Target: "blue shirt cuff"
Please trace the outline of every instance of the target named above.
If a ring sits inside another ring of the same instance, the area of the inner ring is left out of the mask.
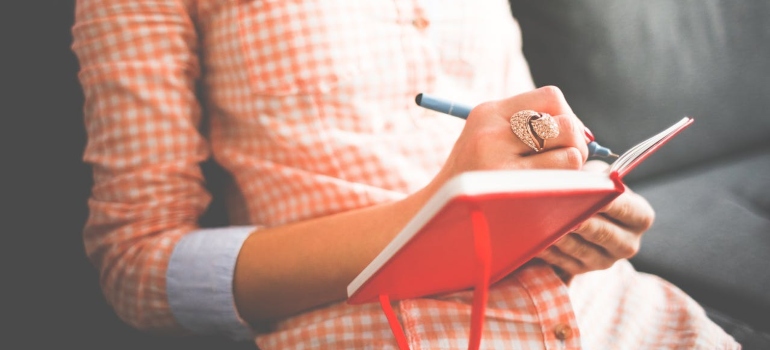
[[[166,275],[168,300],[172,314],[183,327],[195,333],[224,335],[236,340],[253,340],[254,334],[250,327],[238,314],[235,304],[233,292],[234,271],[237,258],[244,241],[256,227],[250,226],[235,226],[231,227],[199,229],[188,234],[177,243],[171,255]]]

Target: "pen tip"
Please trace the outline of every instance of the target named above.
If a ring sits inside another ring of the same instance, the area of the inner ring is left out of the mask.
[[[415,100],[415,101],[417,105],[421,105],[422,93],[420,93],[416,95]]]
[[[619,158],[619,155],[612,153],[611,154],[610,152],[609,157],[618,158]]]

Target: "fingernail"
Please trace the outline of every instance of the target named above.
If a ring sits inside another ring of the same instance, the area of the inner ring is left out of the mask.
[[[588,143],[595,141],[595,138],[593,134],[588,127],[584,127],[584,131],[587,142]]]

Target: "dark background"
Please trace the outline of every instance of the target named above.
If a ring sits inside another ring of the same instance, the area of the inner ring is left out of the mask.
[[[2,63],[6,120],[20,123],[16,127],[5,129],[7,143],[3,151],[16,163],[5,169],[11,181],[2,181],[7,188],[3,192],[12,194],[4,210],[13,224],[5,236],[19,242],[5,247],[11,253],[6,265],[18,282],[9,283],[18,295],[10,300],[9,308],[15,311],[9,335],[26,345],[20,348],[38,348],[41,344],[62,346],[71,345],[80,349],[113,348],[112,344],[119,344],[129,348],[140,347],[135,342],[134,331],[122,324],[107,306],[100,291],[95,270],[86,259],[80,234],[87,215],[87,204],[91,183],[90,168],[81,161],[85,138],[82,114],[83,95],[77,79],[78,63],[70,48],[72,42],[70,29],[74,13],[74,0],[69,1],[19,1],[4,5],[3,19],[11,22],[3,32],[9,39],[4,56],[12,61]]]
[[[86,141],[82,110],[84,96],[77,78],[78,62],[70,47],[72,42],[71,29],[74,18],[74,0],[25,0],[3,2],[0,12],[3,36],[1,60],[2,103],[6,126],[2,128],[3,150],[2,185],[4,234],[3,255],[4,269],[11,278],[3,280],[4,310],[4,334],[0,344],[15,344],[13,348],[39,348],[51,346],[79,349],[167,349],[172,348],[195,349],[226,348],[228,343],[218,338],[170,338],[141,333],[131,328],[118,319],[101,294],[96,270],[85,257],[81,233],[88,214],[87,201],[92,183],[90,167],[81,161]],[[250,344],[240,344],[234,348],[255,348]]]
[[[39,348],[51,346],[79,349],[228,349],[255,349],[251,343],[235,344],[216,337],[171,337],[151,335],[133,329],[121,321],[107,304],[98,285],[97,271],[86,258],[81,233],[88,215],[87,202],[92,184],[90,167],[81,160],[86,141],[82,110],[84,97],[77,78],[79,63],[71,50],[75,0],[25,0],[3,2],[0,12],[4,38],[0,80],[3,86],[2,101],[6,126],[3,130],[3,192],[5,237],[3,264],[11,279],[2,283],[5,297],[3,317],[12,327],[5,326],[0,344],[15,344],[13,348]],[[214,226],[219,213],[207,213],[204,222]],[[204,172],[220,176],[210,163],[205,165]]]

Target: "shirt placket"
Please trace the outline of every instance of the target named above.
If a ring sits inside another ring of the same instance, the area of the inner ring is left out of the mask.
[[[526,265],[517,273],[516,277],[521,284],[529,293],[538,316],[545,349],[581,349],[580,333],[575,315],[568,292],[568,288],[553,270],[549,266],[533,264]]]
[[[399,17],[398,21],[401,26],[401,40],[402,53],[406,59],[406,65],[405,70],[407,74],[405,81],[410,96],[405,96],[405,101],[412,101],[412,97],[421,92],[435,90],[435,86],[438,79],[437,75],[440,70],[440,62],[434,42],[431,37],[431,33],[433,25],[431,17],[437,13],[437,5],[430,1],[420,0],[393,0]],[[423,111],[416,108],[412,108],[413,113],[412,118],[419,119]]]

